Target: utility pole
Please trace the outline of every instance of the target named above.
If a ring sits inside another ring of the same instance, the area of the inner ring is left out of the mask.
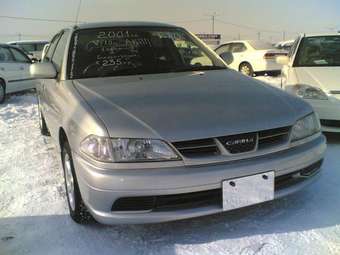
[[[287,40],[286,39],[286,32],[284,30],[282,36],[283,34],[283,41]]]
[[[258,32],[257,36],[258,34],[258,40],[261,40],[261,32]]]
[[[20,32],[18,35],[18,41],[21,41],[22,37],[22,34]]]
[[[79,1],[76,14],[75,25],[77,25],[79,20],[80,8],[81,8],[82,0],[79,0]]]
[[[207,15],[211,17],[212,27],[212,34],[216,33],[215,32],[215,20],[217,16],[220,16],[215,12],[211,13],[213,14]]]

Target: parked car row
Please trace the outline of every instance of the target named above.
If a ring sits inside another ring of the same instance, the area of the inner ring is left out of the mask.
[[[287,52],[282,50],[274,49],[270,43],[266,43],[261,41],[256,41],[246,40],[244,41],[234,41],[226,43],[221,45],[215,49],[216,53],[228,64],[229,68],[239,71],[244,74],[249,76],[253,76],[255,74],[265,73],[270,74],[279,74],[282,66],[276,62],[276,56],[287,55]]]
[[[30,65],[32,64],[32,60],[20,49],[16,47],[6,44],[0,44],[0,103],[4,102],[6,93],[10,93],[24,90],[31,89],[35,87],[35,83],[30,73]]]
[[[35,88],[35,82],[30,73],[29,68],[32,63],[39,61],[44,57],[44,53],[48,47],[48,41],[19,41],[17,42],[10,42],[6,44],[0,44],[0,104],[4,102],[6,94],[16,92],[22,91]]]

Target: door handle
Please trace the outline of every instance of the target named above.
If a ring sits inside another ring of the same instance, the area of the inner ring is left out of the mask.
[[[25,69],[22,65],[20,68],[20,70],[24,70]]]
[[[5,68],[4,67],[0,67],[1,72],[2,71],[5,71]]]

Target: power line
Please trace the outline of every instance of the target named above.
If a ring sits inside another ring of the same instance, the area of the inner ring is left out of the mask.
[[[70,23],[74,23],[74,20],[55,19],[36,18],[28,17],[9,16],[5,15],[0,15],[0,18],[10,19],[21,20],[37,21],[50,22],[57,22]]]
[[[209,19],[194,19],[190,20],[176,20],[178,21],[174,20],[170,21],[166,21],[164,22],[181,23],[192,23],[206,21],[211,20]]]
[[[212,27],[212,34],[216,33],[215,32],[215,21],[217,16],[220,16],[215,12],[211,13],[213,14],[207,15],[205,16],[210,16],[211,17]]]
[[[215,20],[221,23],[233,26],[240,28],[248,29],[251,30],[255,30],[259,32],[276,33],[280,33],[281,35],[282,31],[278,31],[265,29],[261,29],[254,27],[246,25],[238,24],[232,22],[228,22],[220,19],[217,19]]]

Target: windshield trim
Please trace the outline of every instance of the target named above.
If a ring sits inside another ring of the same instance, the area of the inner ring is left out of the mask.
[[[214,71],[225,71],[230,70],[229,68],[225,67],[226,68],[220,67],[220,69],[202,70],[176,70],[160,72],[155,73],[151,72],[147,73],[141,73],[127,74],[111,75],[113,74],[108,75],[104,75],[100,76],[96,75],[70,79],[68,80],[78,80],[85,79],[102,78],[106,78],[113,77],[111,78],[126,77],[142,76],[147,75],[158,75],[167,74],[186,73],[198,73]]]

